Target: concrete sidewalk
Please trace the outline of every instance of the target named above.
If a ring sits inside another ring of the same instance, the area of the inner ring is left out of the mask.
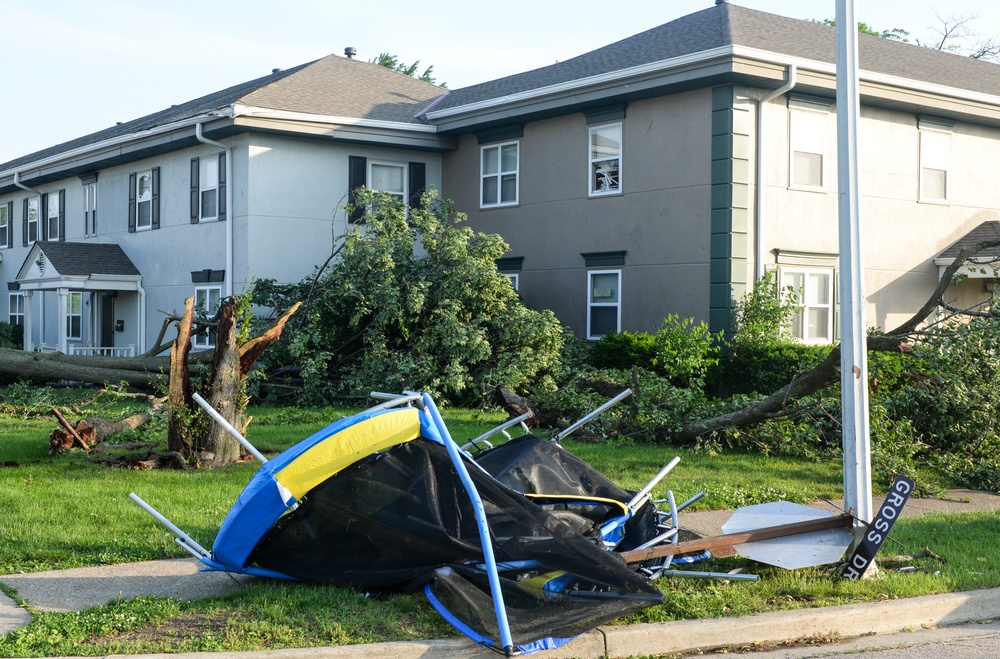
[[[541,657],[609,657],[702,651],[713,648],[772,643],[812,636],[846,637],[890,633],[923,626],[943,626],[1000,616],[1000,588],[867,604],[769,613],[748,617],[606,627],[581,636],[562,649],[537,654]],[[200,562],[191,558],[0,576],[0,582],[14,589],[30,607],[43,611],[72,611],[142,595],[192,599],[229,594],[254,578],[199,570]],[[406,659],[410,657],[496,657],[494,652],[479,650],[465,639],[260,652],[261,657],[363,657],[376,653],[386,659]],[[1000,511],[1000,496],[971,490],[950,490],[944,499],[910,499],[903,511],[904,518],[942,512]],[[683,512],[679,527],[707,536],[717,535],[732,511]],[[31,622],[30,613],[0,592],[0,635]],[[819,502],[814,506],[837,513],[841,502]],[[243,656],[247,654],[211,653],[216,658]],[[195,655],[171,654],[174,659]]]

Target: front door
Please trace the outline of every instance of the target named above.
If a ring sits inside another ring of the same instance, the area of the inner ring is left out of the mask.
[[[109,348],[114,347],[114,297],[105,293],[101,298],[100,342],[100,347]]]

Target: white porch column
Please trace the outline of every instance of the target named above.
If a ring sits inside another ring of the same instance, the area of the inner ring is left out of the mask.
[[[29,352],[33,351],[33,345],[32,336],[33,330],[32,323],[33,315],[32,311],[33,291],[27,290],[23,292],[24,298],[23,343],[23,349]]]
[[[68,354],[67,329],[68,289],[64,288],[58,288],[58,311],[57,315],[58,329],[58,351],[64,354]]]

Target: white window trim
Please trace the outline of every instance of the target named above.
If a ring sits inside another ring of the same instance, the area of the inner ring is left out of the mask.
[[[152,169],[141,171],[136,173],[135,180],[136,189],[135,190],[135,232],[142,231],[152,230],[152,213],[153,209],[152,190],[153,186]],[[144,200],[140,196],[140,183],[143,176],[149,176],[148,198]],[[147,225],[140,224],[141,213],[140,210],[144,203],[149,203],[149,221]]]
[[[481,209],[516,206],[519,202],[520,168],[520,140],[510,141],[480,146],[480,178],[479,201]],[[502,170],[502,151],[503,147],[512,145],[516,147],[517,157],[517,167],[513,170]],[[502,180],[504,175],[514,174],[515,189],[513,201],[502,201]],[[484,203],[483,194],[487,177],[497,179],[497,203]],[[497,152],[498,171],[493,174],[487,174],[483,171],[484,167],[484,155],[486,151],[494,148]]]
[[[951,138],[951,131],[929,129],[922,126],[919,131],[919,166],[918,181],[919,193],[918,200],[923,203],[940,204],[948,204],[951,190],[951,170],[950,166]],[[932,197],[925,194],[924,172],[927,168],[945,172],[945,192],[944,197]],[[929,164],[942,164],[944,167],[931,167],[924,163],[931,158],[925,150],[929,151],[931,147],[927,146],[928,139],[939,139],[941,138],[947,139],[945,147],[947,152],[944,157],[948,162],[940,163],[933,162]]]
[[[515,291],[519,291],[519,273],[501,273],[505,276],[510,280],[511,284]]]
[[[808,282],[810,274],[822,273],[829,275],[829,282],[828,295],[829,303],[825,305],[810,305],[805,303],[806,297],[803,291],[796,291],[799,299],[799,310],[795,316],[801,315],[803,319],[801,323],[804,335],[806,333],[808,310],[812,308],[828,308],[826,338],[808,338],[804,336],[793,336],[800,343],[810,345],[827,345],[834,342],[834,320],[836,313],[835,268],[829,267],[794,267],[781,265],[779,276],[779,290],[784,291],[790,284],[786,284],[786,276],[792,274],[802,274],[804,282]]]
[[[382,192],[400,197],[400,201],[405,203],[408,198],[408,190],[409,186],[408,175],[408,167],[407,163],[392,161],[385,161],[368,159],[366,174],[370,189],[376,192]],[[390,167],[399,169],[402,174],[402,192],[379,189],[370,184],[374,181],[372,170],[374,166]]]
[[[19,324],[23,327],[24,323],[25,307],[25,295],[21,292],[10,292],[8,298],[8,322],[11,324]]]
[[[602,197],[623,194],[622,180],[623,154],[623,122],[614,122],[590,126],[588,132],[588,160],[587,165],[588,197]],[[593,157],[594,146],[593,142],[595,131],[618,125],[619,131],[619,146],[617,156],[609,158],[605,157],[597,158]],[[617,171],[618,183],[618,189],[601,190],[594,188],[593,167],[596,162],[604,161],[617,159],[618,163]]]
[[[9,215],[7,202],[0,203],[0,215],[2,215],[2,221],[0,221],[0,227],[4,227],[6,229],[5,233],[6,235],[4,240],[0,244],[0,248],[6,248],[12,246],[13,241],[12,234],[12,222]]]
[[[59,205],[60,197],[58,191],[47,195],[46,211],[48,215],[44,218],[46,229],[46,240],[55,242],[60,239],[59,233],[60,225],[59,221],[60,209]]]
[[[83,326],[83,293],[79,291],[71,291],[67,293],[66,300],[65,318],[66,326],[66,338],[70,341],[78,341],[82,340]],[[71,319],[77,318],[79,322],[77,323],[78,331],[75,335],[70,331],[72,327]],[[75,313],[71,312],[74,298],[79,300],[79,313]]]
[[[84,219],[85,229],[84,236],[88,237],[96,235],[97,183],[88,183],[83,185]]]
[[[37,195],[28,199],[27,235],[26,239],[29,244],[40,240],[40,199]],[[34,239],[31,238],[32,232],[32,227],[34,227]],[[32,211],[34,209],[34,219],[31,219]]]
[[[788,182],[789,189],[809,191],[827,191],[829,178],[828,173],[828,142],[826,130],[829,119],[829,112],[796,107],[789,109],[788,146],[789,177]],[[823,132],[819,137],[822,143],[818,152],[813,150],[797,149],[799,143],[795,136],[799,133],[793,128],[796,115],[803,118],[808,116],[824,120]],[[811,185],[796,182],[795,154],[798,150],[804,153],[818,154],[821,158],[820,176],[821,180],[819,185]]]
[[[594,335],[592,331],[591,324],[592,317],[591,310],[595,307],[615,307],[617,312],[616,315],[616,327],[615,331],[621,332],[622,288],[622,272],[619,268],[612,270],[590,270],[586,271],[587,277],[587,312],[586,310],[587,336],[588,340],[599,340],[603,335]],[[593,283],[594,275],[599,275],[603,274],[616,274],[618,283],[617,292],[617,302],[613,303],[597,303],[593,302]]]
[[[222,300],[222,285],[195,286],[195,308],[197,313],[199,301],[198,302],[199,293],[204,293],[206,301],[206,305],[204,311],[210,317],[216,313],[217,309],[212,309],[207,306],[211,299],[211,293],[213,290],[218,292],[220,304]],[[215,347],[215,335],[211,330],[207,330],[204,334],[199,333],[192,336],[192,344],[194,348],[201,349],[209,349]]]
[[[220,218],[218,212],[220,203],[219,184],[219,155],[200,157],[198,165],[199,171],[198,194],[198,222],[211,222],[216,221]],[[213,215],[205,215],[204,208],[203,197],[204,193],[215,190],[216,196],[215,208],[217,212]],[[210,186],[206,184],[206,172],[214,172],[215,176],[215,186]]]

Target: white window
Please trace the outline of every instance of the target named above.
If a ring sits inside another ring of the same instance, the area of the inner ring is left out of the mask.
[[[91,236],[96,235],[97,187],[96,182],[83,185],[85,236]]]
[[[12,233],[10,213],[10,206],[7,204],[0,204],[0,248],[10,247],[12,242]]]
[[[25,307],[25,298],[23,293],[9,293],[9,309],[8,322],[11,324],[23,325],[24,321]]]
[[[791,110],[790,115],[790,186],[795,188],[822,189],[825,183],[825,158],[827,138],[826,129],[828,121],[828,113],[803,110]]]
[[[136,230],[150,229],[152,226],[152,171],[146,171],[137,174],[135,195],[136,203]]]
[[[481,156],[481,207],[491,207],[518,204],[518,177],[519,145],[518,141],[490,146],[482,147]]]
[[[74,339],[79,340],[81,336],[82,310],[82,292],[69,292],[67,296],[66,321],[66,334],[68,339]]]
[[[621,270],[610,270],[606,271],[588,271],[588,302],[587,333],[588,339],[595,340],[607,334],[620,331],[621,309],[620,297],[621,279]]]
[[[950,133],[932,130],[920,130],[920,201],[944,202],[948,200],[948,175],[950,160],[950,144],[951,138]]]
[[[515,291],[519,291],[519,273],[502,273],[508,278],[511,284]]]
[[[798,298],[799,310],[792,319],[791,334],[804,343],[815,344],[833,343],[833,319],[834,315],[833,294],[834,274],[832,268],[796,268],[782,267],[780,273],[780,286],[782,290],[792,287]]]
[[[60,195],[56,193],[46,195],[46,239],[50,241],[59,241],[60,217]]]
[[[616,123],[589,128],[589,195],[594,196],[621,193],[621,180],[620,176],[622,144],[622,123]]]
[[[405,164],[369,161],[369,169],[368,176],[369,186],[372,190],[389,194],[399,199],[402,204],[406,198],[406,168]]]
[[[39,197],[31,197],[27,199],[27,243],[29,244],[38,240],[39,236]]]
[[[199,163],[200,221],[209,221],[218,219],[219,213],[219,156],[201,157]]]
[[[221,286],[205,286],[195,288],[195,313],[197,318],[204,320],[213,317],[220,306],[221,298]],[[194,336],[193,345],[197,348],[215,348],[215,332],[207,328]]]

